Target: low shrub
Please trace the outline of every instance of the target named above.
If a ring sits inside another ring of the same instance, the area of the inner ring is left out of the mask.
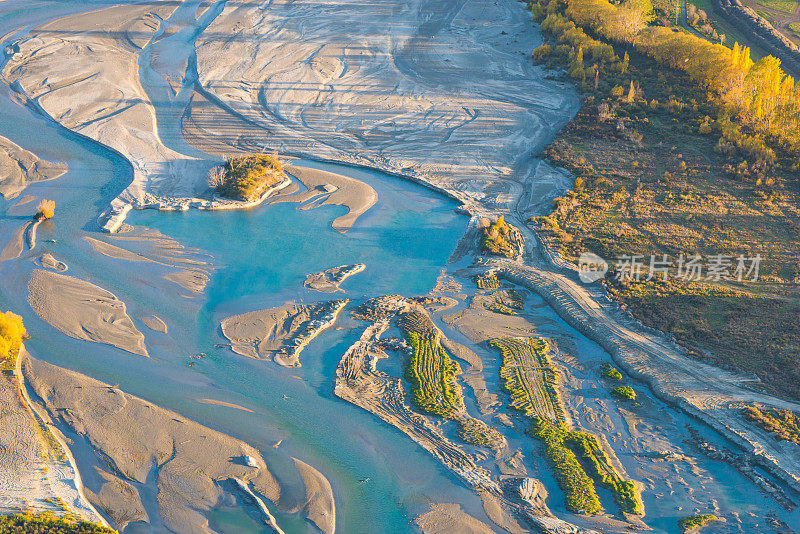
[[[717,516],[710,514],[697,514],[699,515],[690,516],[680,520],[679,525],[683,533],[695,530],[711,522],[720,520]]]
[[[629,386],[620,386],[611,390],[612,395],[622,399],[631,400],[636,400],[636,394],[634,390]]]
[[[623,379],[623,376],[620,371],[615,368],[609,364],[604,364],[602,372],[602,376],[612,380],[619,381]]]

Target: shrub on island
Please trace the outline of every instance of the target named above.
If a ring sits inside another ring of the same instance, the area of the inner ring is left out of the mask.
[[[276,155],[257,154],[248,156],[229,158],[224,165],[211,171],[209,178],[210,185],[218,194],[224,197],[245,201],[253,201],[259,198],[268,189],[281,182],[284,177],[284,171],[283,164]]]

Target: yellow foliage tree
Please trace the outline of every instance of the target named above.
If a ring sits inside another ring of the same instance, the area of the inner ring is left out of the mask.
[[[10,357],[15,357],[22,343],[28,336],[20,316],[9,311],[4,313],[0,313],[0,358],[7,359]]]
[[[55,202],[51,200],[42,200],[37,207],[37,211],[36,218],[44,220],[45,219],[49,219],[53,217],[55,208]]]

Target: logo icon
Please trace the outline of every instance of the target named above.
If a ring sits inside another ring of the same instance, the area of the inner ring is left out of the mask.
[[[603,279],[608,271],[608,263],[602,258],[590,252],[585,252],[579,257],[578,268],[578,272],[580,280],[585,283],[592,283],[597,281]]]

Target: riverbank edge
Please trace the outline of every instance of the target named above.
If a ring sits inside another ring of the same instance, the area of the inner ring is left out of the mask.
[[[74,474],[74,480],[75,488],[84,506],[93,512],[99,520],[98,523],[106,527],[111,528],[104,515],[102,514],[94,507],[86,496],[82,479],[75,460],[70,449],[67,445],[64,439],[47,414],[42,412],[41,407],[32,400],[27,389],[23,372],[22,371],[22,361],[31,357],[22,343],[16,362],[14,372],[23,398],[28,408],[39,420],[44,425],[51,436],[56,440],[63,451]],[[83,518],[89,521],[95,521],[95,518]]]

